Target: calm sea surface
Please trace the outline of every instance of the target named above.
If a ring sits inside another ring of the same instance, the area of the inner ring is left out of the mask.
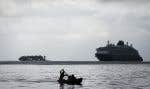
[[[0,89],[150,89],[150,64],[100,64],[98,65],[0,65]],[[59,70],[63,68],[64,68],[68,74],[75,74],[75,76],[80,77],[84,77],[82,85],[66,85],[60,86],[57,82],[57,80],[59,76]]]

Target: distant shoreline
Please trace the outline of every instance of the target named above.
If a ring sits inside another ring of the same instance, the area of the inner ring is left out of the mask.
[[[123,62],[119,61],[33,61],[35,62],[31,61],[23,61],[25,62],[17,61],[0,61],[0,65],[15,64],[13,65],[18,64],[24,64],[39,65],[73,65],[74,64],[75,65],[80,64],[78,65],[82,64],[80,65],[85,64],[85,65],[88,64],[92,64],[90,65],[99,64],[150,64],[150,62],[133,62],[121,61]]]

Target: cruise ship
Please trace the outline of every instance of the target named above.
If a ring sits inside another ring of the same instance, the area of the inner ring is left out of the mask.
[[[36,56],[21,56],[19,59],[19,61],[45,61],[46,56],[44,56],[38,55],[40,56],[34,55]]]
[[[142,62],[143,60],[143,59],[139,54],[139,52],[131,45],[133,44],[129,45],[128,42],[125,44],[124,41],[120,40],[116,45],[114,44],[112,44],[108,41],[107,45],[104,47],[100,47],[96,49],[95,58],[96,56],[98,60],[101,61],[133,61]]]

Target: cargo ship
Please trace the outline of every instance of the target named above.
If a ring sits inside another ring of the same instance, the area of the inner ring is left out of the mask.
[[[143,60],[143,59],[139,54],[138,50],[135,49],[132,45],[131,43],[129,46],[128,41],[125,45],[124,41],[121,40],[115,45],[116,44],[112,44],[108,41],[106,46],[104,47],[100,47],[96,49],[95,57],[100,61],[131,61],[142,62]]]

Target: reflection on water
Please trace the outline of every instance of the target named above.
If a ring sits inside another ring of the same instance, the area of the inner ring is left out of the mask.
[[[0,89],[150,89],[150,65],[148,64],[103,64],[99,65],[0,65]],[[79,77],[83,77],[83,81],[82,86],[76,85],[71,85],[63,84],[65,85],[60,85],[57,81],[59,77],[59,72],[61,69],[65,69],[65,71],[69,74],[75,74],[75,76]]]
[[[62,84],[60,84],[60,89],[64,89],[64,85]]]
[[[60,84],[60,89],[75,89],[75,85],[65,85],[67,86],[66,88],[64,84]]]

